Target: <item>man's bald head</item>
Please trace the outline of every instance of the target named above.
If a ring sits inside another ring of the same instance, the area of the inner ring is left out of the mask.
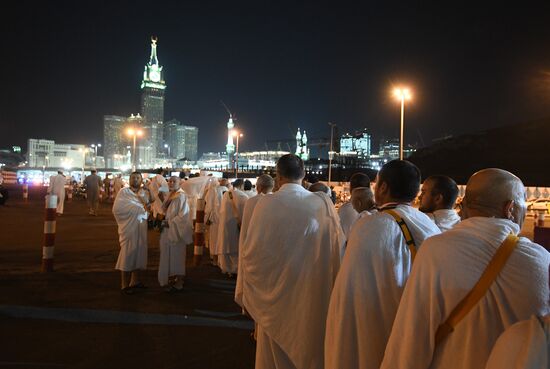
[[[374,208],[375,204],[374,199],[374,195],[370,187],[358,187],[353,190],[351,196],[351,203],[354,209],[359,213],[366,210],[370,210]]]
[[[317,182],[310,185],[308,189],[311,192],[323,192],[327,194],[329,196],[331,196],[331,192],[330,188],[321,182]]]
[[[256,182],[256,188],[258,193],[262,193],[266,194],[273,191],[274,185],[275,185],[274,180],[270,175],[266,174],[261,174],[258,178]]]
[[[522,226],[525,216],[526,210],[526,206],[525,202],[526,198],[525,188],[521,180],[513,174],[507,171],[496,168],[489,168],[474,173],[470,178],[467,184],[465,197],[463,202],[464,208],[463,214],[465,218],[476,216],[493,217],[509,219]]]

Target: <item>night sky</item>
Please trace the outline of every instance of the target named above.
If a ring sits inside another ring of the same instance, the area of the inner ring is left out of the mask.
[[[103,114],[128,115],[140,110],[140,86],[144,66],[149,60],[151,35],[158,35],[158,59],[164,67],[166,84],[165,120],[175,118],[186,124],[199,126],[199,153],[225,150],[227,115],[219,100],[224,101],[236,115],[238,125],[245,135],[240,142],[240,150],[265,149],[265,140],[292,139],[298,127],[307,129],[309,138],[329,137],[329,122],[337,123],[340,133],[367,128],[378,140],[382,135],[399,137],[399,104],[391,96],[392,85],[405,84],[412,88],[415,97],[406,107],[405,120],[406,142],[430,145],[432,139],[449,134],[455,135],[550,116],[550,32],[549,9],[533,5],[507,9],[488,5],[462,6],[409,4],[350,6],[294,5],[290,2],[181,2],[119,2],[115,5],[96,1],[36,5],[31,2],[18,2],[15,9],[3,11],[0,66],[3,74],[0,104],[0,149],[20,144],[25,151],[27,138],[48,138],[60,143],[95,143],[103,141]]]

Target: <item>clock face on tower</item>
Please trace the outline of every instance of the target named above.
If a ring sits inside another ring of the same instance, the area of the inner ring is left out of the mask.
[[[158,71],[157,71],[154,70],[150,72],[149,75],[150,80],[154,82],[159,82],[160,80],[160,75]]]

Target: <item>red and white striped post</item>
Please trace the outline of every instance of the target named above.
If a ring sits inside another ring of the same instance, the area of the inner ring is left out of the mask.
[[[114,180],[111,180],[109,184],[109,199],[111,202],[114,201]]]
[[[26,183],[24,183],[22,187],[23,191],[23,198],[26,202],[28,199],[28,184]]]
[[[57,195],[46,195],[46,204],[44,228],[44,243],[42,255],[42,272],[53,272],[54,258],[54,250],[56,226],[56,217],[57,199]]]
[[[205,214],[205,199],[198,198],[196,204],[196,216],[194,238],[194,264],[196,267],[200,263],[203,253],[205,242],[205,226],[204,222]]]

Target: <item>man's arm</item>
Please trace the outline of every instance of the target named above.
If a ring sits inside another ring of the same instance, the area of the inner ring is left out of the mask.
[[[435,348],[435,333],[441,322],[442,308],[439,303],[443,298],[439,278],[434,272],[430,255],[429,256],[431,243],[428,239],[421,247],[413,265],[412,270],[404,290],[386,349],[384,359],[380,369],[394,369],[398,368],[417,369],[427,369],[431,364]]]

